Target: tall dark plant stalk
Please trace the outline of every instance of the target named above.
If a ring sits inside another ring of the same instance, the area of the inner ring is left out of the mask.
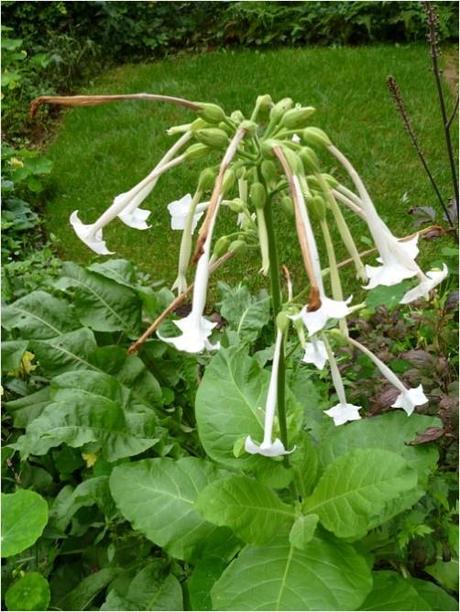
[[[454,223],[450,216],[448,208],[445,203],[435,180],[429,168],[426,158],[420,145],[402,97],[401,92],[396,80],[392,75],[387,78],[387,85],[393,100],[404,125],[411,141],[416,151],[422,165],[427,175],[444,212],[447,220],[450,226],[455,229]]]
[[[438,30],[439,24],[439,20],[436,8],[429,2],[423,2],[422,4],[426,14],[427,28],[427,39],[429,44],[431,61],[439,100],[447,151],[450,165],[457,211],[458,215],[459,203],[459,190],[456,165],[450,131],[452,121],[448,118],[445,100],[441,82],[441,73],[438,60],[440,55]]]

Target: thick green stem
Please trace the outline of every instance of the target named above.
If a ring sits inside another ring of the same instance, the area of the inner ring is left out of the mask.
[[[278,256],[273,222],[271,197],[268,198],[264,209],[268,241],[268,247],[270,263],[270,268],[271,289],[274,317],[275,321],[278,314],[281,310],[282,304],[281,287]],[[280,438],[286,450],[288,449],[287,428],[285,404],[285,369],[284,346],[283,340],[278,372],[277,403],[278,416],[280,432]]]

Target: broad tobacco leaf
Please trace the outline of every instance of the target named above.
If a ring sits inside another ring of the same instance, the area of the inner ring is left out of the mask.
[[[315,536],[301,551],[288,543],[285,538],[275,539],[271,544],[264,546],[247,546],[223,573],[210,592],[215,610],[356,610],[361,604],[372,587],[371,571],[365,559],[359,555],[351,545],[331,539],[321,539]]]
[[[119,572],[119,568],[111,567],[106,567],[85,577],[79,584],[56,603],[61,610],[76,610],[95,609],[90,606],[93,600],[109,585]]]
[[[305,549],[306,545],[311,541],[315,533],[319,518],[317,514],[309,514],[308,516],[302,515],[297,517],[289,533],[289,542],[296,548],[300,550]]]
[[[46,502],[38,493],[29,490],[21,489],[12,494],[1,494],[2,543],[2,548],[1,553],[2,557],[9,557],[19,553],[33,545],[41,535],[48,521],[48,506]]]
[[[88,360],[89,355],[96,349],[97,345],[93,332],[86,328],[82,328],[47,340],[34,340],[30,343],[32,351],[35,355],[43,374],[50,377],[58,375],[70,370],[85,369],[96,369]]]
[[[50,391],[49,387],[45,387],[36,392],[6,403],[5,404],[7,411],[13,418],[14,427],[20,429],[25,429],[27,425],[40,415],[44,409],[51,401]]]
[[[23,297],[2,309],[2,326],[8,330],[16,329],[20,332],[22,337],[29,339],[45,339],[52,338],[73,330],[79,326],[75,319],[72,307],[62,300],[58,299],[47,293],[39,290]]]
[[[437,610],[443,611],[452,610],[458,610],[458,602],[439,587],[429,582],[409,577],[405,578],[393,571],[378,571],[373,573],[373,588],[359,609],[364,611],[391,610],[397,611],[410,610],[422,610],[426,611]]]
[[[87,326],[96,331],[104,332],[123,331],[134,336],[139,332],[141,319],[141,303],[135,291],[129,287],[100,274],[86,270],[71,262],[66,262],[63,266],[63,276],[55,284],[57,288],[64,290],[74,289],[73,300],[76,313],[82,325]]]
[[[207,486],[199,495],[195,505],[206,520],[220,526],[228,526],[245,542],[253,544],[263,544],[269,542],[283,530],[287,532],[295,517],[294,508],[284,503],[271,489],[254,479],[244,476],[232,476],[232,477],[216,481]]]
[[[27,348],[28,344],[28,340],[18,340],[14,341],[6,341],[1,343],[1,368],[2,372],[7,372],[15,370],[21,365],[22,358]]]
[[[200,546],[216,531],[217,527],[206,521],[195,508],[195,502],[201,490],[217,478],[218,474],[216,467],[204,460],[191,457],[187,457],[174,461],[169,458],[148,459],[115,467],[110,477],[110,490],[118,508],[125,518],[131,522],[134,529],[139,531],[157,545],[164,548],[172,556],[180,559],[189,560]]]
[[[199,436],[206,453],[214,460],[232,468],[257,471],[267,469],[275,476],[276,471],[283,471],[282,464],[269,458],[244,454],[237,458],[233,455],[233,449],[236,442],[250,435],[254,441],[259,442],[263,439],[264,408],[270,372],[261,368],[257,360],[248,356],[246,348],[234,346],[227,349],[222,349],[214,356],[206,370],[196,396],[195,410]],[[286,395],[289,434],[298,432],[303,414],[300,406],[289,391]]]
[[[270,298],[265,292],[256,297],[252,296],[248,288],[244,285],[240,285],[234,288],[226,284],[221,282],[219,288],[223,296],[220,306],[220,314],[226,319],[230,326],[238,335],[241,339],[249,341],[254,341],[258,336],[262,328],[267,325],[270,319]]]
[[[354,538],[363,536],[371,526],[375,528],[385,518],[383,512],[387,504],[401,495],[415,489],[417,484],[417,474],[400,455],[379,449],[358,449],[345,454],[328,465],[310,497],[304,501],[304,511],[317,514],[324,527],[339,537]]]

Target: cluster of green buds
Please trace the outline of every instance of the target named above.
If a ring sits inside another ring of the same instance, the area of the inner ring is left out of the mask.
[[[110,207],[91,225],[82,224],[75,210],[70,220],[78,236],[96,253],[109,254],[102,232],[104,226],[116,217],[132,228],[145,231],[150,211],[139,208],[164,173],[183,163],[204,162],[211,153],[221,152],[221,162],[201,170],[194,195],[187,194],[168,204],[172,229],[182,231],[177,278],[173,286],[182,295],[187,289],[187,278],[195,263],[192,309],[189,315],[174,322],[181,332],[179,336],[159,337],[182,351],[218,350],[220,343],[211,343],[210,338],[216,325],[204,316],[210,271],[217,258],[248,248],[259,249],[262,275],[270,275],[274,313],[277,318],[274,360],[266,406],[265,435],[260,444],[247,437],[245,448],[247,452],[275,456],[287,453],[284,408],[278,405],[278,419],[281,438],[272,439],[277,402],[285,344],[290,328],[295,330],[305,351],[303,361],[322,369],[328,361],[339,402],[326,412],[337,425],[360,418],[359,407],[348,403],[330,340],[335,335],[367,354],[381,372],[401,392],[393,406],[403,408],[408,414],[427,400],[421,387],[409,389],[375,356],[349,336],[346,319],[359,306],[351,306],[351,297],[344,294],[330,226],[334,224],[355,268],[356,276],[367,290],[382,285],[395,285],[406,279],[416,279],[417,283],[403,295],[401,303],[406,304],[428,295],[446,276],[448,268],[423,272],[416,262],[418,236],[403,240],[395,237],[378,213],[362,179],[346,156],[340,151],[323,130],[311,125],[315,108],[296,104],[290,97],[274,102],[269,95],[258,96],[250,117],[237,110],[228,115],[219,105],[169,98],[195,112],[197,116],[191,123],[170,128],[167,133],[178,138],[150,173],[129,191],[117,196]],[[299,246],[306,276],[298,281],[307,296],[305,303],[294,302],[291,289],[284,296],[281,288],[273,213],[276,208],[288,211]],[[350,211],[365,222],[378,254],[376,265],[364,265],[342,210]],[[214,239],[216,222],[222,206],[235,213],[235,230],[230,234]],[[318,155],[328,156],[342,167],[352,189],[322,170]],[[326,254],[321,258],[317,243],[320,236]],[[330,279],[330,289],[323,284],[326,273]],[[201,222],[194,244],[194,229]],[[150,96],[167,102],[167,96]]]

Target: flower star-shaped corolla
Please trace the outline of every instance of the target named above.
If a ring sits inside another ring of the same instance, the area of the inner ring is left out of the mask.
[[[408,389],[400,380],[388,366],[366,347],[352,338],[348,337],[347,339],[349,343],[355,346],[371,359],[384,377],[388,380],[388,382],[397,388],[400,392],[396,400],[391,406],[395,408],[403,408],[409,417],[413,412],[416,406],[422,405],[429,402],[423,391],[422,385],[412,389]]]
[[[71,212],[70,218],[70,222],[78,238],[88,246],[91,250],[100,255],[109,255],[114,253],[109,251],[103,238],[102,227],[99,227],[97,223],[93,224],[85,224],[78,218],[78,210]]]
[[[335,425],[338,426],[342,425],[349,421],[361,420],[361,417],[359,413],[360,407],[347,402],[345,391],[342,379],[335,357],[329,344],[324,334],[323,333],[322,339],[330,364],[332,378],[337,395],[340,402],[324,412],[333,419]]]
[[[192,309],[190,315],[173,323],[181,330],[182,334],[176,337],[164,337],[158,331],[157,334],[160,339],[174,346],[178,350],[193,353],[198,353],[204,350],[217,350],[221,347],[219,343],[211,344],[208,339],[217,324],[209,321],[203,316],[206,303],[206,298],[209,276],[209,267],[210,251],[212,236],[216,215],[215,214],[208,231],[208,235],[203,247],[203,252],[199,259],[196,269],[193,292]]]
[[[402,304],[408,304],[423,297],[428,298],[431,290],[432,290],[445,279],[448,274],[448,267],[443,263],[443,270],[432,270],[426,273],[425,278],[415,287],[406,292],[401,301]]]
[[[186,222],[193,200],[191,194],[187,194],[179,200],[171,202],[167,207],[171,217],[171,228],[174,230],[185,230]],[[199,221],[207,207],[209,203],[198,203],[196,206],[193,216],[191,231],[193,233]]]
[[[326,297],[323,283],[319,256],[316,242],[307,210],[301,186],[298,177],[294,175],[293,179],[296,195],[301,204],[300,208],[301,210],[302,223],[305,231],[313,265],[313,271],[319,292],[320,303],[320,307],[315,310],[309,311],[307,305],[302,309],[298,315],[290,316],[294,320],[300,317],[307,329],[310,337],[323,329],[329,319],[341,319],[347,316],[350,312],[348,305],[352,298],[350,297],[345,301],[336,300]]]
[[[311,342],[306,343],[305,348],[305,352],[304,356],[302,360],[305,363],[310,363],[315,365],[319,370],[323,369],[328,359],[326,347],[323,341],[313,338]]]
[[[264,433],[263,441],[259,444],[254,442],[250,436],[247,436],[245,442],[245,450],[250,454],[259,454],[268,457],[275,457],[288,454],[296,450],[287,451],[280,439],[276,438],[273,442],[272,437],[277,398],[278,374],[281,350],[282,350],[283,338],[282,332],[278,329],[275,343],[275,347],[271,374],[269,384],[265,408]]]

